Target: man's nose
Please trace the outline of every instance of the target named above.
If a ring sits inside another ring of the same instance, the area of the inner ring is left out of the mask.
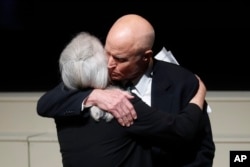
[[[116,63],[114,59],[111,57],[113,56],[109,57],[108,62],[108,68],[115,68],[116,67]]]

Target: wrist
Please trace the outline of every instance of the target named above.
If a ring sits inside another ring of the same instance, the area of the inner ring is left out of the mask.
[[[99,90],[98,89],[94,89],[91,93],[92,94],[88,94],[90,95],[84,100],[83,105],[87,107],[90,106],[90,107],[96,105],[97,103],[97,99],[99,99],[95,97],[98,97],[98,92]]]

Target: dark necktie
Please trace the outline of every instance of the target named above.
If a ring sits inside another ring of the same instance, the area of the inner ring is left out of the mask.
[[[132,82],[130,81],[128,81],[125,85],[125,90],[129,91],[130,92],[135,88]]]

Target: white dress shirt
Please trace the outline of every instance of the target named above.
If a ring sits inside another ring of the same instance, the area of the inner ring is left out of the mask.
[[[150,106],[151,106],[151,92],[152,76],[152,64],[153,62],[151,61],[147,70],[147,71],[139,80],[135,85],[135,88],[130,91],[134,93],[138,96],[147,104]]]

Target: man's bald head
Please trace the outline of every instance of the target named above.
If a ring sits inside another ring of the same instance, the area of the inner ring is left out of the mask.
[[[106,39],[106,42],[110,42],[115,41],[117,46],[119,45],[123,47],[126,46],[136,49],[151,50],[153,46],[155,37],[155,34],[153,26],[144,18],[138,15],[134,14],[128,14],[121,17],[114,23],[109,32]]]

